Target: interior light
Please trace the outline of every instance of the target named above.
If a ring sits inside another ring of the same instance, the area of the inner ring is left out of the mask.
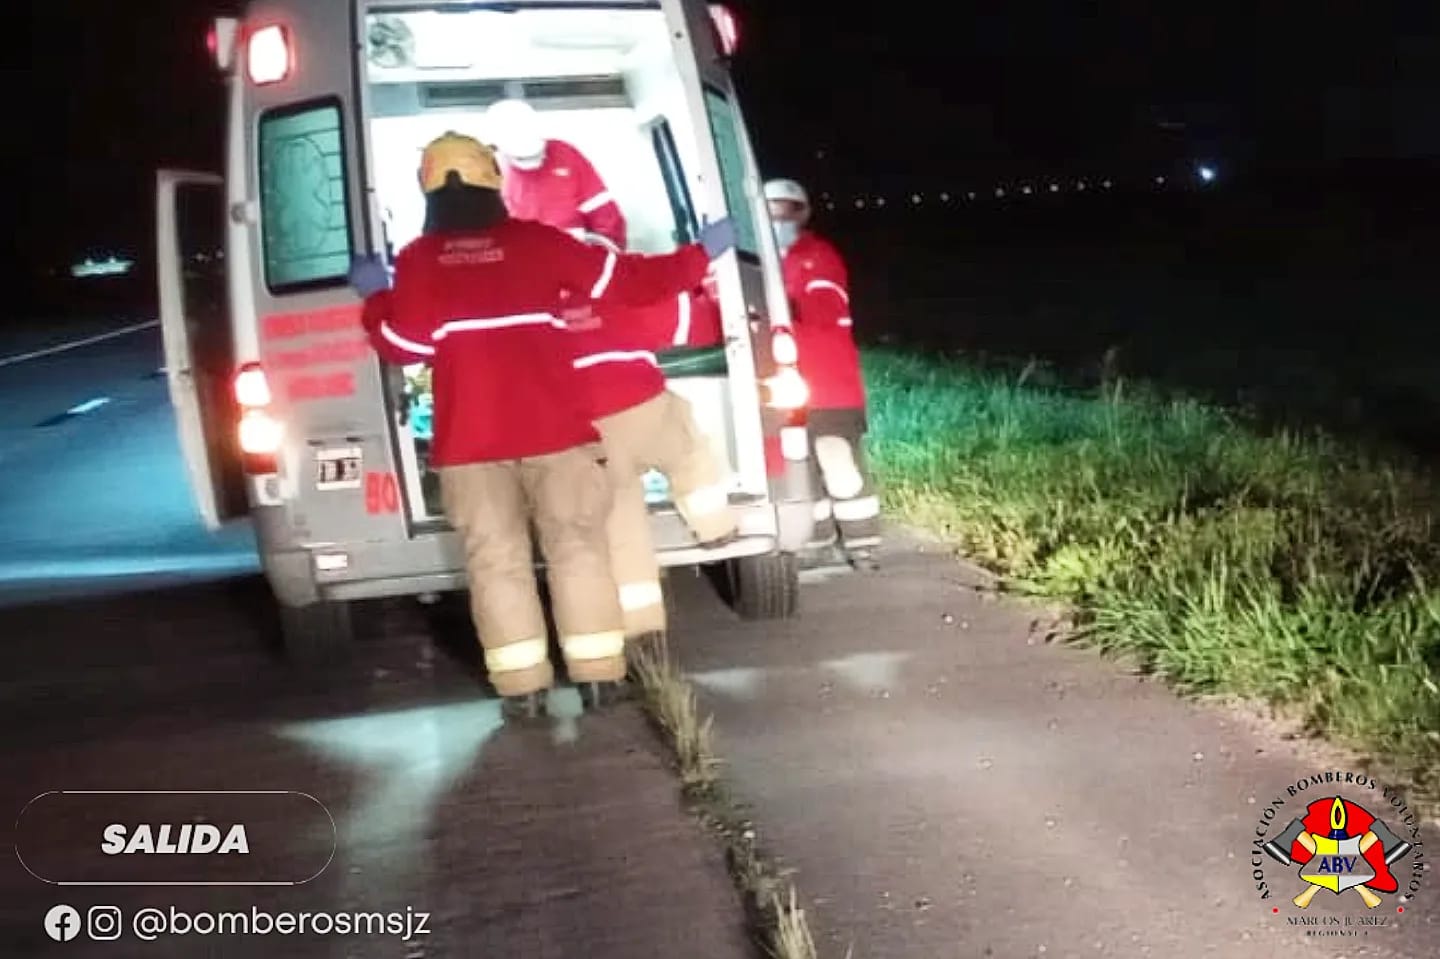
[[[282,25],[274,24],[256,30],[250,37],[247,45],[249,74],[253,83],[260,85],[275,83],[285,79],[291,71],[291,50],[288,32]]]

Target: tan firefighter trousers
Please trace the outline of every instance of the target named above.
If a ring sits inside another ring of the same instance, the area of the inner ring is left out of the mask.
[[[537,532],[567,672],[573,682],[621,680],[625,675],[624,632],[616,585],[611,574],[605,527],[612,499],[601,446],[594,444],[560,453],[518,460],[441,468],[439,472],[445,513],[460,534],[465,549],[473,618],[483,650],[488,677],[500,696],[519,696],[552,686],[555,675],[549,657],[548,635],[534,569],[530,522]]]
[[[643,475],[653,468],[666,476],[675,505],[700,543],[722,539],[736,531],[736,521],[728,501],[725,471],[695,419],[690,402],[668,389],[655,398],[597,421],[609,461],[615,497],[607,526],[611,563],[628,638],[667,628],[663,588],[644,495]]]

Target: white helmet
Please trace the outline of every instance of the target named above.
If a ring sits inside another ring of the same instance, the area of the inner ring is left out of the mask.
[[[523,169],[535,169],[544,161],[546,139],[541,130],[539,116],[531,105],[519,99],[507,99],[495,103],[486,110],[485,117],[487,131],[496,148],[507,161]]]
[[[764,184],[763,192],[766,201],[791,201],[808,208],[810,204],[807,192],[801,184],[791,179],[772,179]]]

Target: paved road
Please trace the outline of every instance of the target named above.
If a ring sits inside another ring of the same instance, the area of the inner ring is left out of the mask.
[[[56,955],[479,956],[576,957],[688,956],[739,959],[753,955],[719,849],[679,805],[677,784],[640,713],[631,706],[586,716],[572,691],[557,695],[555,717],[536,729],[502,725],[495,702],[482,697],[466,625],[405,603],[371,604],[352,664],[308,679],[293,673],[266,646],[273,632],[248,530],[211,538],[197,525],[183,477],[163,380],[145,377],[160,365],[158,337],[152,329],[0,368],[0,627],[11,667],[0,672],[0,809],[21,818],[13,838],[26,863],[7,849],[0,859],[0,955]],[[80,875],[119,879],[118,867],[171,883],[173,858],[155,856],[148,871],[96,853],[105,824],[244,820],[267,879],[292,882],[316,871],[317,842],[334,838],[335,857],[316,879],[300,887],[55,887],[38,880]],[[142,908],[176,906],[186,912],[290,912],[429,913],[428,935],[284,936],[198,940],[194,934],[141,943],[129,932],[117,943],[54,942],[43,933],[42,918],[57,903],[76,907],[86,922],[91,906],[120,905],[129,923]],[[335,823],[317,822],[314,807],[276,807],[264,799],[186,797],[183,818],[154,811],[172,800],[153,797],[33,798],[49,790],[297,790],[320,798]],[[112,401],[53,426],[35,425],[96,395]]]
[[[675,805],[675,785],[638,715],[627,709],[585,716],[564,696],[560,718],[534,731],[505,727],[478,690],[464,621],[432,622],[409,603],[374,604],[351,665],[307,680],[268,654],[265,598],[246,535],[207,538],[192,520],[164,394],[153,333],[38,360],[0,368],[0,397],[15,398],[0,448],[0,523],[7,554],[0,581],[0,626],[13,666],[0,674],[0,728],[5,729],[0,807],[18,810],[43,790],[301,790],[322,799],[335,826],[270,808],[247,814],[280,873],[304,871],[327,836],[338,837],[334,862],[302,888],[58,888],[39,882],[8,855],[0,869],[0,944],[10,954],[347,956],[746,956],[739,911],[714,845]],[[1402,917],[1392,896],[1374,912],[1324,891],[1308,911],[1362,936],[1307,941],[1288,901],[1303,885],[1272,863],[1264,869],[1277,894],[1263,903],[1251,885],[1250,843],[1264,807],[1290,783],[1331,767],[1271,735],[1175,698],[1082,652],[1048,645],[1028,634],[1033,612],[975,591],[975,576],[934,550],[900,544],[879,575],[809,584],[798,622],[740,626],[698,580],[676,577],[677,644],[716,718],[735,791],[752,806],[760,837],[797,869],[826,956],[862,959],[994,956],[1282,956],[1302,947],[1324,956],[1429,957],[1440,940],[1436,874]],[[197,941],[193,934],[142,947],[128,936],[117,947],[51,943],[40,919],[56,903],[207,910],[430,912],[431,935],[408,942],[384,936]],[[16,833],[27,860],[93,854],[88,837],[128,799],[74,829],[34,812]],[[50,428],[33,425],[98,391],[113,401]],[[1385,917],[1391,927],[1345,926],[1362,918]],[[223,820],[202,808],[183,821]]]

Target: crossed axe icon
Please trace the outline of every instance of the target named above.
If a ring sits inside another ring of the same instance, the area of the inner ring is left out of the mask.
[[[1387,866],[1401,859],[1413,846],[1391,832],[1381,820],[1375,819],[1368,830],[1358,841],[1350,840],[1340,842],[1322,837],[1320,841],[1333,848],[1324,850],[1324,856],[1349,851],[1348,842],[1356,842],[1354,848],[1361,857],[1378,841],[1385,854],[1384,860]],[[1297,817],[1277,836],[1262,847],[1268,855],[1283,865],[1292,865],[1294,861],[1290,854],[1291,845],[1297,841],[1313,857],[1322,853],[1316,839],[1306,829],[1301,818]],[[1363,883],[1342,886],[1337,883],[1336,895],[1348,888],[1355,888],[1369,909],[1381,905],[1382,899]],[[1301,909],[1308,907],[1317,892],[1322,888],[1329,888],[1301,874],[1310,885],[1292,900]]]

